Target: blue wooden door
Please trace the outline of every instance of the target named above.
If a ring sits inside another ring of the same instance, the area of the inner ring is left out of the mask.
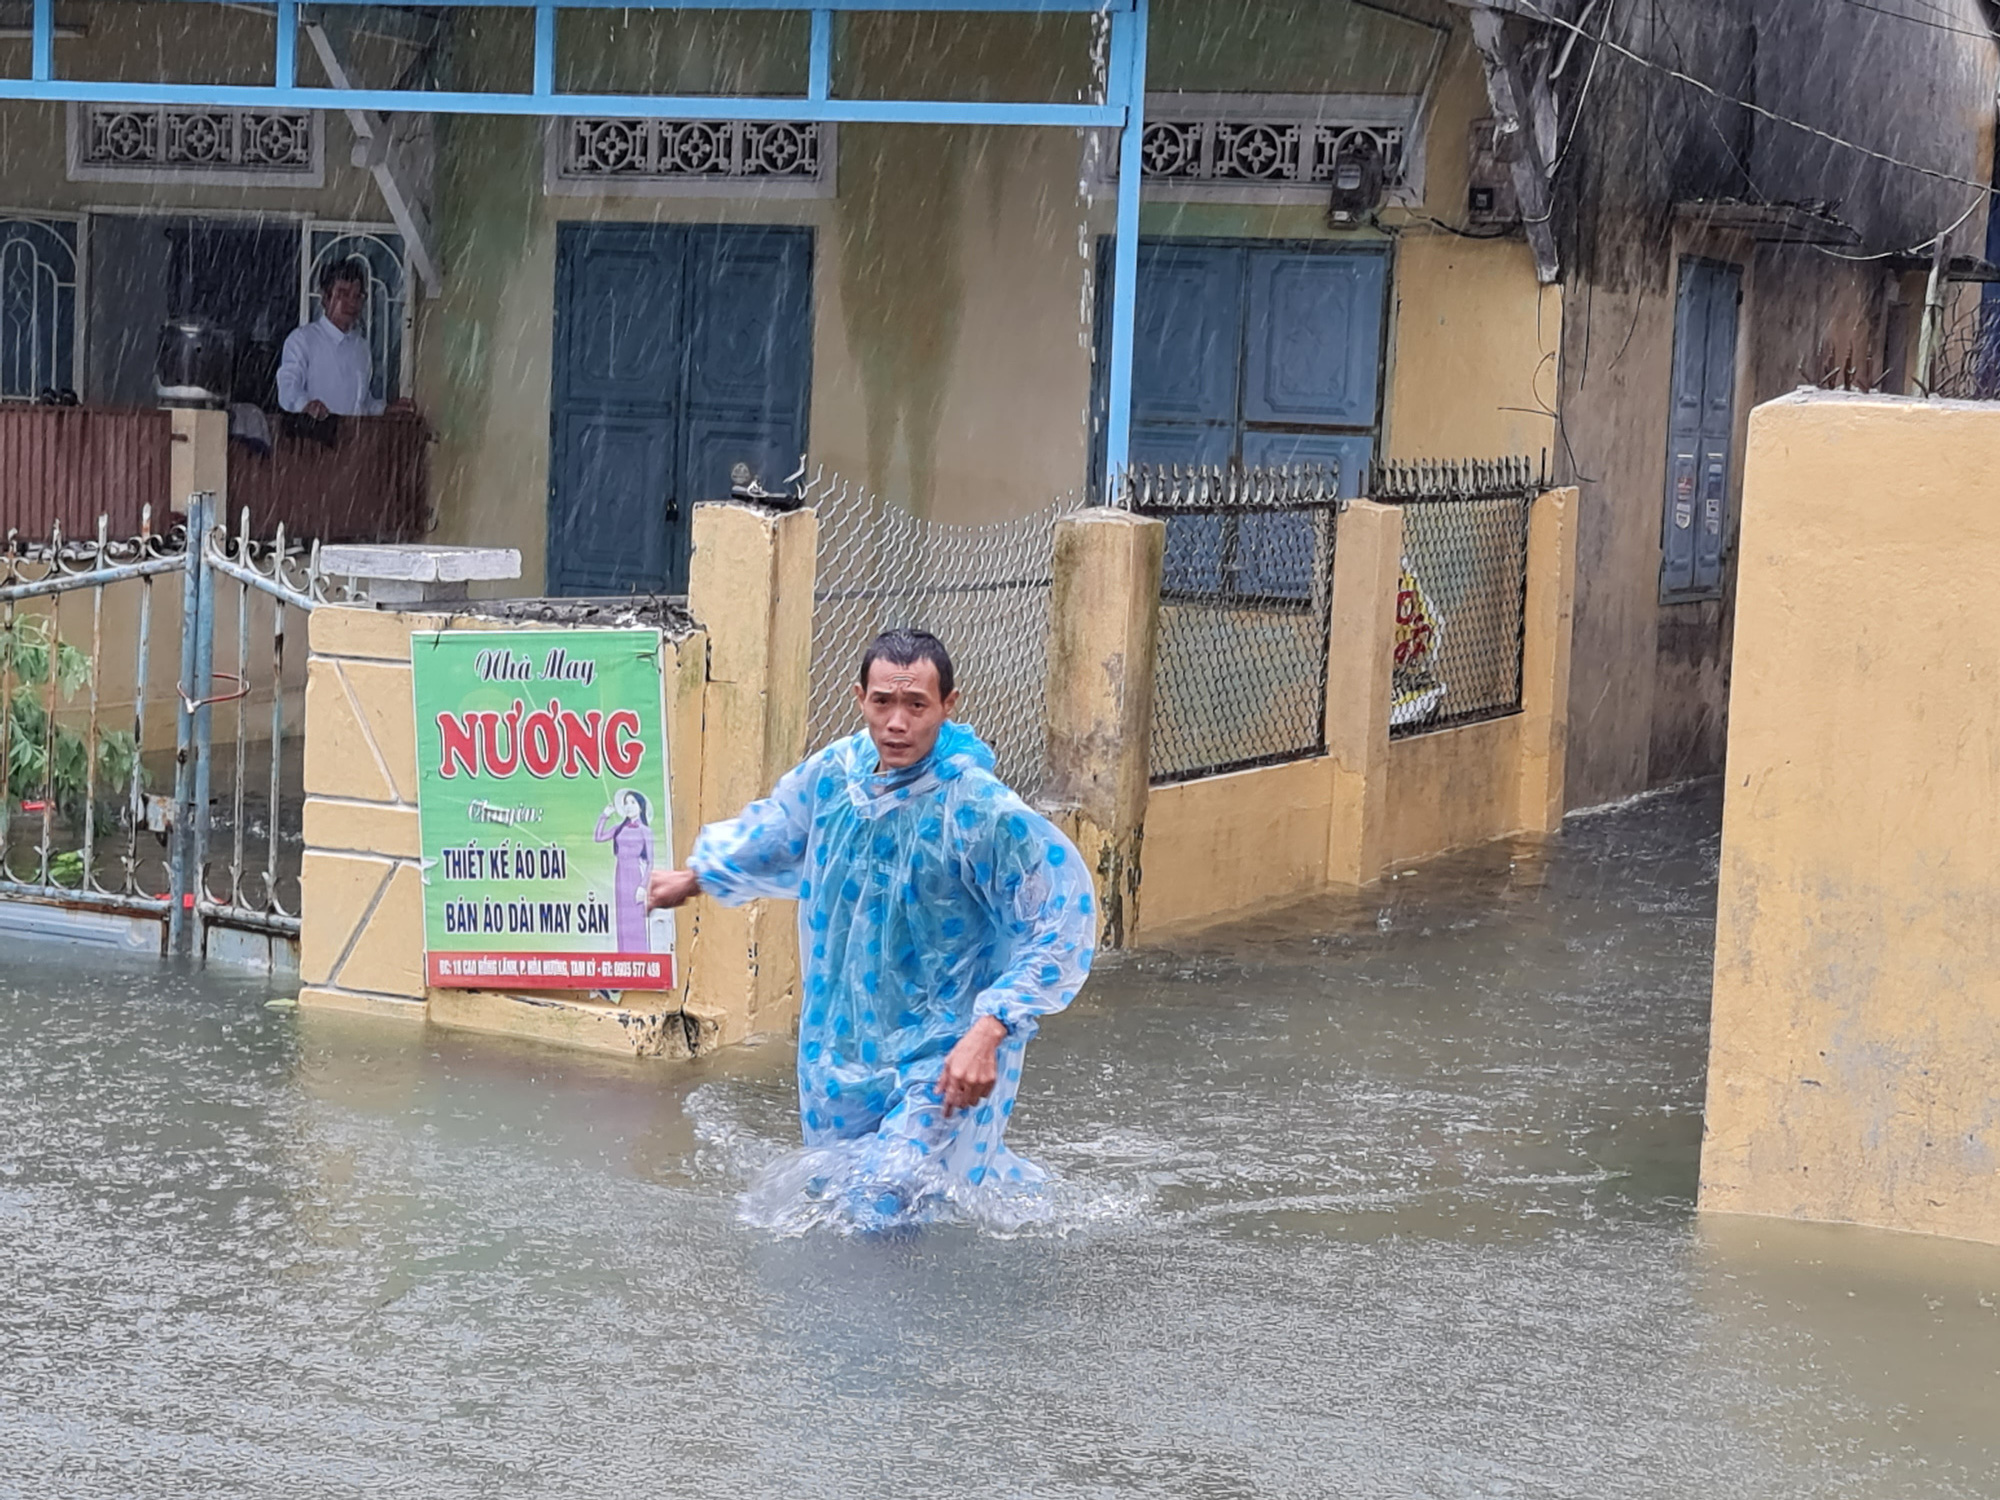
[[[682,493],[695,501],[728,498],[734,466],[745,463],[767,489],[776,490],[798,465],[806,443],[811,351],[810,298],[811,232],[799,229],[701,226],[690,232],[689,257],[686,416]],[[685,553],[676,560],[684,577]]]
[[[1732,412],[1741,273],[1733,266],[1692,259],[1683,262],[1677,296],[1670,407],[1669,442],[1662,534],[1661,594],[1666,599],[1714,596],[1721,590],[1723,549],[1734,420]]]
[[[1148,241],[1139,246],[1131,452],[1134,462],[1258,466],[1303,463],[1337,464],[1343,493],[1357,493],[1378,433],[1386,263],[1381,253],[1235,242]],[[1164,584],[1169,592],[1209,593],[1220,590],[1232,555],[1237,590],[1263,596],[1304,597],[1313,585],[1289,559],[1310,556],[1310,548],[1286,548],[1276,536],[1229,535],[1220,517],[1187,515],[1169,523]],[[1300,517],[1268,516],[1241,521],[1252,530],[1310,526]]]
[[[675,480],[682,362],[680,339],[683,246],[672,226],[563,224],[558,232],[547,589],[554,594],[605,594],[659,588],[668,576],[669,538],[681,526]]]
[[[1141,242],[1135,312],[1133,418],[1130,451],[1133,462],[1215,466],[1227,464],[1236,456],[1239,392],[1243,258],[1239,248]],[[1169,593],[1212,593],[1223,587],[1223,519],[1208,514],[1173,517],[1168,526],[1162,582]]]
[[[1136,300],[1132,456],[1136,462],[1262,465],[1337,461],[1347,493],[1353,493],[1375,448],[1379,410],[1387,262],[1379,252],[1167,240],[1141,242]],[[1108,301],[1100,305],[1099,329],[1108,332]],[[1109,255],[1099,285],[1108,290]],[[1099,380],[1108,362],[1100,353]]]
[[[1243,253],[1240,248],[1166,243],[1141,243],[1135,313],[1132,457],[1135,462],[1219,465],[1236,458],[1242,330]]]
[[[727,497],[733,465],[746,462],[768,484],[789,475],[805,445],[810,369],[810,231],[737,226],[563,224],[558,236],[549,513],[548,589],[556,595],[685,590],[692,504]]]

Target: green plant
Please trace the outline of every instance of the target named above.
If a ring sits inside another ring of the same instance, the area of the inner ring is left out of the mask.
[[[47,798],[72,826],[79,825],[89,786],[89,752],[84,735],[58,718],[50,732],[49,695],[52,674],[57,704],[66,704],[91,681],[92,663],[82,651],[57,637],[48,618],[30,615],[0,624],[0,682],[14,684],[6,702],[6,811],[29,799]],[[131,732],[99,731],[96,782],[101,807],[110,807],[126,793],[137,762],[137,749]]]

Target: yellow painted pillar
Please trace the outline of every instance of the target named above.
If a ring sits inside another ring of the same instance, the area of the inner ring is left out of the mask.
[[[818,518],[810,509],[781,514],[749,505],[718,503],[695,507],[688,607],[709,633],[709,671],[703,698],[704,740],[701,767],[701,820],[709,823],[734,816],[748,803],[768,795],[779,777],[805,757]],[[799,978],[795,906],[788,902],[753,902],[734,909],[699,898],[686,913],[692,931],[688,1012],[702,1028],[701,1048],[738,1041],[755,1033],[790,1029],[796,1019]]]
[[[1564,813],[1567,716],[1575,577],[1577,488],[1547,490],[1534,501],[1529,524],[1522,664],[1522,708],[1517,825],[1524,832],[1552,833],[1560,829]]]
[[[1059,522],[1054,543],[1047,695],[1048,794],[1095,876],[1099,905],[1099,942],[1107,948],[1121,947],[1137,929],[1143,828],[1148,798],[1159,602],[1166,528],[1162,521],[1108,508],[1091,508]]]
[[[1932,401],[1804,390],[1755,408],[1745,454],[1699,1207],[1708,1210],[1854,1223],[2000,1244],[2000,760],[2000,625],[1993,608],[1993,579],[2000,574],[2000,511],[1984,500],[2000,465],[2000,409],[1987,402]]]
[[[218,520],[234,525],[228,504],[228,412],[219,410],[177,408],[170,411],[171,431],[169,503],[174,513],[186,512],[190,495],[205,492],[215,495]]]
[[[300,1005],[421,1021],[425,1018],[421,853],[416,802],[417,758],[409,660],[411,632],[445,628],[444,615],[378,612],[371,608],[322,605],[311,613],[303,735],[304,849],[301,879]]]
[[[1332,883],[1358,887],[1378,879],[1389,861],[1388,766],[1396,606],[1403,545],[1402,513],[1398,507],[1358,499],[1340,516],[1335,554],[1326,703],[1325,735],[1333,778],[1327,876]]]

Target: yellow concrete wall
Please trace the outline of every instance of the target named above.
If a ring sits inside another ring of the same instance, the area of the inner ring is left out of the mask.
[[[1480,456],[1507,453],[1539,454],[1553,448],[1564,309],[1561,288],[1538,286],[1526,238],[1467,239],[1439,226],[1465,222],[1472,121],[1492,114],[1480,63],[1465,26],[1457,23],[1441,65],[1428,130],[1424,205],[1418,212],[1391,209],[1381,219],[1397,233],[1383,449],[1388,458]]]
[[[1277,904],[1325,888],[1332,777],[1328,759],[1317,758],[1152,788],[1146,814],[1137,940],[1149,941],[1228,916]]]
[[[1155,705],[1156,648],[1161,627],[1160,585],[1167,528],[1163,521],[1108,507],[1090,507],[1058,523],[1053,550],[1046,694],[1047,782],[1042,802],[1060,817],[1096,882],[1099,946],[1121,948],[1138,924],[1143,826],[1148,798]]]
[[[1521,715],[1510,716],[1392,740],[1388,760],[1388,845],[1390,862],[1405,864],[1510,834],[1519,828],[1517,795]]]
[[[2000,571],[2000,515],[1981,503],[2000,464],[2000,407],[1817,395],[1787,397],[1758,408],[1751,420],[1744,490],[1701,1205],[1713,1210],[1844,1221],[2000,1242],[2000,785],[2000,643],[1990,582]]]
[[[1482,242],[1437,234],[1408,234],[1399,241],[1394,264],[1394,341],[1383,445],[1385,458],[1535,455],[1552,450],[1562,303],[1561,288],[1536,284],[1533,259],[1524,241],[1505,239]]]
[[[1335,887],[1369,884],[1388,869],[1514,833],[1547,834],[1560,828],[1575,554],[1576,492],[1562,488],[1537,497],[1530,519],[1520,712],[1491,720],[1391,740],[1388,726],[1395,595],[1401,555],[1401,516],[1397,507],[1358,502],[1343,514],[1336,556],[1326,711],[1327,756],[1152,788],[1144,812],[1137,940],[1144,942]]]
[[[444,629],[533,629],[533,622],[329,606],[313,611],[306,697],[304,844],[300,972],[302,1005],[424,1019],[429,1000],[432,1019],[443,1024],[655,1055],[687,1052],[685,1031],[663,1019],[682,1010],[692,981],[689,935],[680,936],[680,992],[665,999],[634,993],[631,1007],[591,1005],[567,993],[508,995],[427,990],[424,980],[423,908],[416,786],[416,738],[409,655],[412,632]],[[702,753],[701,693],[708,638],[698,631],[672,641],[667,710],[675,859],[683,858],[699,826]]]
[[[767,796],[779,777],[805,757],[813,587],[817,548],[817,517],[810,509],[779,515],[740,505],[703,505],[695,510],[689,604],[708,631],[700,695],[702,744],[699,815],[689,826],[733,817],[752,801]],[[800,988],[796,902],[760,900],[733,907],[699,899],[687,909],[692,930],[688,1011],[702,1030],[702,1045],[735,1043],[761,1032],[788,1032],[796,1023]]]

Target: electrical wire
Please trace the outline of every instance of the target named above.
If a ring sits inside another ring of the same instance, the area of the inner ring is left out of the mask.
[[[1511,237],[1512,227],[1501,227],[1489,232],[1481,232],[1454,225],[1426,213],[1414,212],[1412,217],[1458,237],[1473,240],[1490,240]]]
[[[1521,9],[1548,23],[1570,31],[1624,58],[1686,84],[1715,99],[1738,106],[1758,116],[1789,127],[1883,163],[1938,180],[1968,187],[1990,196],[1995,190],[1991,185],[1909,161],[1873,149],[1727,93],[1698,78],[1650,58],[1551,13],[1533,0],[1514,0]]]
[[[1943,32],[1980,39],[1991,42],[1997,38],[1992,30],[1977,31],[1867,3],[1867,0],[1843,0],[1857,9],[1883,15]]]
[[[1975,210],[1983,204],[1992,190],[1988,189],[1973,200],[1966,210],[1952,224],[1929,239],[1903,249],[1860,255],[1845,253],[1818,244],[1814,247],[1830,257],[1853,262],[1868,262],[1915,254],[1938,246],[1967,221]]]
[[[1551,180],[1557,175],[1573,144],[1584,116],[1584,109],[1603,53],[1601,49],[1593,49],[1583,83],[1576,97],[1570,129],[1548,173]],[[1606,4],[1605,21],[1609,22],[1612,5]],[[1578,38],[1573,33],[1568,40],[1572,46]],[[1561,68],[1559,63],[1557,70],[1551,74],[1551,83]],[[1587,9],[1582,18],[1587,20],[1589,13]],[[1567,52],[1561,63],[1567,63]]]

